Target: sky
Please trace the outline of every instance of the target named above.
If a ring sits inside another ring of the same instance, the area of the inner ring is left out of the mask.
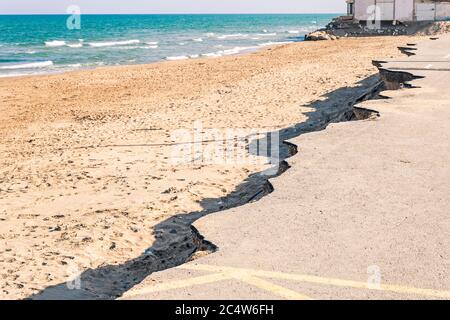
[[[0,14],[65,14],[67,8],[71,5],[78,5],[83,13],[87,14],[94,13],[204,13],[341,13],[346,11],[346,7],[345,0],[231,0],[117,0],[26,0],[0,0]]]

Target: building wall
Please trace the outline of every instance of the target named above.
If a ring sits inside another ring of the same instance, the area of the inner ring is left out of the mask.
[[[368,12],[368,8],[375,5],[375,0],[355,0],[354,8],[355,12],[355,19],[360,20],[366,21],[370,18],[370,14]]]
[[[401,21],[413,21],[414,19],[414,0],[396,0],[395,3],[395,19]]]
[[[380,20],[385,21],[390,21],[394,20],[394,0],[376,0],[376,4],[379,9],[380,13]]]
[[[436,19],[439,20],[450,20],[450,2],[443,2],[441,3],[437,3],[436,6]]]
[[[428,1],[416,1],[415,8],[416,21],[427,21],[434,20],[435,18],[435,9],[436,5],[434,2]]]
[[[450,20],[450,2],[429,0],[354,0],[354,15],[355,19],[364,21],[372,19],[372,14],[368,9],[372,6],[377,5],[379,9],[379,19],[386,21],[394,20],[405,21],[414,21],[445,20]]]

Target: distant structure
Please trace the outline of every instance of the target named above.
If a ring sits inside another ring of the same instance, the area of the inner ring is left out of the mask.
[[[441,0],[347,0],[347,13],[349,18],[351,17],[357,21],[363,21],[374,20],[375,8],[377,17],[376,20],[385,21],[414,22],[412,21],[441,21],[450,20],[450,0],[443,1]]]

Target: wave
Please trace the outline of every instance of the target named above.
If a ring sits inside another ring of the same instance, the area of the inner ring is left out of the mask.
[[[71,64],[67,65],[67,67],[72,68],[81,68],[82,66],[82,64],[78,63],[74,64]]]
[[[157,45],[160,43],[157,41],[153,41],[151,42],[145,42],[145,44],[153,46],[151,45]]]
[[[38,62],[28,63],[13,65],[0,66],[0,69],[3,70],[9,70],[22,69],[26,69],[43,68],[48,67],[53,65],[53,62],[51,61],[44,61],[42,62]]]
[[[172,61],[185,60],[190,58],[187,56],[173,56],[171,57],[166,57],[165,59],[169,61]]]
[[[290,30],[288,31],[287,32],[287,33],[292,34],[298,34],[301,32],[298,30]]]
[[[158,48],[158,45],[150,45],[148,46],[144,46],[138,48],[147,49],[154,49]]]
[[[223,55],[233,55],[238,54],[245,51],[248,51],[253,50],[258,48],[253,46],[252,46],[250,47],[237,47],[230,49],[224,50],[222,51]]]
[[[78,43],[74,44],[67,44],[68,47],[73,48],[79,48],[83,47],[83,44],[81,43]]]
[[[203,42],[203,39],[201,38],[196,38],[192,39],[194,42]]]
[[[249,46],[251,47],[235,47],[231,49],[221,50],[216,52],[208,53],[201,54],[201,56],[206,57],[211,57],[209,58],[226,56],[232,55],[235,55],[245,51],[249,51],[257,49],[259,47],[253,46]]]
[[[260,34],[255,35],[257,36],[266,37],[277,36],[277,33],[264,33]]]
[[[126,40],[124,41],[120,41],[102,42],[92,42],[88,44],[92,47],[102,47],[121,46],[133,44],[137,44],[140,43],[140,40]]]
[[[60,40],[48,41],[45,42],[45,46],[48,47],[61,47],[66,46],[72,48],[79,48],[83,47],[83,39],[79,39],[79,43],[68,43],[65,41]]]
[[[248,47],[235,47],[231,49],[220,50],[215,52],[204,53],[200,54],[193,54],[185,56],[178,56],[166,57],[165,60],[172,61],[183,60],[192,59],[196,59],[201,57],[208,58],[215,58],[224,56],[235,55],[245,51],[257,50],[258,46],[250,46]]]
[[[235,38],[244,38],[248,37],[248,34],[236,33],[238,34],[229,34],[218,36],[217,39],[224,40],[222,39]]]
[[[0,74],[0,78],[6,78],[13,77],[17,77],[26,75],[27,74],[15,73],[11,73],[9,74]]]
[[[55,41],[49,41],[45,42],[45,46],[48,47],[59,47],[67,45],[65,41],[53,40]]]
[[[221,57],[222,55],[221,53],[217,52],[214,52],[210,53],[205,53],[200,55],[203,57],[211,58],[214,57]]]
[[[269,46],[280,45],[293,43],[293,41],[285,41],[283,42],[270,42],[258,44],[258,46],[262,47]]]

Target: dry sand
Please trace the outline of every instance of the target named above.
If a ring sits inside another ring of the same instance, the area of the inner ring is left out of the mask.
[[[191,129],[195,120],[201,120],[204,128],[283,128],[304,121],[308,103],[317,100],[325,93],[341,87],[351,86],[378,71],[370,64],[373,58],[399,56],[397,47],[414,40],[402,37],[390,38],[384,37],[320,42],[299,43],[281,46],[242,56],[160,63],[149,65],[116,67],[46,76],[0,79],[0,298],[25,298],[49,286],[61,283],[77,272],[107,264],[118,264],[140,255],[155,240],[152,229],[156,224],[176,214],[202,210],[200,200],[207,198],[219,198],[230,193],[250,174],[265,169],[265,165],[246,164],[240,165],[206,164],[175,165],[171,160],[173,130],[181,128]]]

